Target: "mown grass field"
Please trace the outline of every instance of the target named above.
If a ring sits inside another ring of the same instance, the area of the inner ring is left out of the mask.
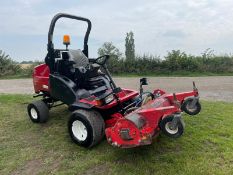
[[[112,74],[113,77],[203,77],[220,76],[233,76],[233,73],[219,73],[199,72],[192,72],[180,71],[176,71],[178,72],[173,72],[167,73],[169,72],[161,73],[156,73],[158,74],[152,73],[154,74],[150,73],[146,74],[145,73],[141,74],[128,74],[130,73],[124,74],[125,73],[119,74]],[[22,74],[24,73],[19,73],[15,75],[8,75],[1,77],[0,76],[0,80],[11,79],[20,79],[31,78],[32,76],[33,75]]]
[[[21,95],[0,95],[0,174],[54,174],[122,174],[154,174],[158,175],[173,174],[179,174],[183,175],[198,174],[208,175],[217,174],[233,174],[233,104],[221,102],[202,102],[203,108],[201,114],[195,117],[183,116],[186,123],[186,129],[183,137],[176,139],[171,139],[163,135],[159,136],[152,145],[131,149],[123,149],[115,148],[107,144],[106,140],[102,140],[101,144],[91,149],[84,149],[73,144],[69,138],[66,125],[70,113],[65,106],[55,108],[50,111],[50,119],[47,124],[40,125],[32,123],[29,119],[26,113],[26,105],[33,99],[29,96]]]

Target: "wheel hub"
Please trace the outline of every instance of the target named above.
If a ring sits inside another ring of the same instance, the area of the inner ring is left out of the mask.
[[[165,128],[168,133],[172,134],[176,134],[178,131],[178,125],[174,130],[172,127],[172,122],[168,122],[167,124],[166,122]]]
[[[86,140],[87,136],[87,129],[86,127],[81,121],[77,120],[73,122],[72,125],[72,130],[73,134],[79,141],[83,141]]]
[[[193,103],[188,103],[187,105],[187,109],[192,112],[196,110],[197,106],[196,108],[196,105],[191,104]]]
[[[30,113],[31,113],[31,117],[34,119],[38,119],[38,114],[36,110],[34,109],[36,108],[31,108]]]

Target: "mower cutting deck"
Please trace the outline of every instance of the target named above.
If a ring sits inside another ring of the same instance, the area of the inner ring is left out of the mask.
[[[45,59],[45,63],[34,68],[33,75],[33,82],[36,95],[33,97],[43,97],[40,100],[30,103],[27,108],[30,119],[35,123],[43,123],[47,121],[49,117],[49,110],[54,107],[65,104],[72,113],[68,122],[68,129],[71,139],[80,146],[87,147],[92,147],[100,142],[102,138],[106,135],[108,141],[111,145],[123,148],[135,147],[152,143],[152,139],[158,135],[161,131],[168,136],[175,138],[180,137],[184,131],[184,123],[181,115],[183,111],[190,115],[195,115],[199,113],[201,109],[198,90],[193,82],[193,90],[189,92],[178,93],[169,94],[162,90],[157,89],[152,92],[143,92],[143,86],[148,84],[146,78],[140,79],[140,92],[136,91],[117,87],[108,70],[106,63],[110,57],[109,55],[104,55],[96,59],[88,58],[88,40],[91,29],[91,21],[85,18],[66,14],[58,14],[52,19],[48,35],[48,53]],[[88,26],[84,39],[84,46],[83,50],[72,50],[68,48],[70,41],[70,37],[65,34],[63,43],[66,45],[66,49],[54,49],[53,38],[54,27],[59,18],[69,18],[81,21],[87,22]]]
[[[183,102],[182,108],[189,112],[190,110],[186,104],[188,99],[184,100],[187,97],[191,97],[188,95],[194,95],[192,99],[198,98],[198,93],[196,90],[192,92],[181,93],[177,94],[165,94],[158,96],[153,100],[148,101],[147,103],[136,109],[130,113],[123,116],[116,122],[114,126],[107,128],[105,131],[108,142],[114,146],[125,148],[133,147],[150,144],[152,143],[152,139],[159,134],[160,130],[166,135],[173,138],[178,138],[183,134],[184,130],[184,123],[181,115],[180,100]],[[200,106],[195,105],[192,112],[196,113],[200,110]],[[156,90],[157,95],[162,90]]]

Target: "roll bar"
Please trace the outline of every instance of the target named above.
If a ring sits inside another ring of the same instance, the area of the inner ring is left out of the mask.
[[[50,26],[48,34],[48,45],[47,47],[49,55],[50,55],[54,54],[52,52],[54,51],[53,36],[55,25],[58,19],[63,18],[76,19],[74,20],[84,21],[88,23],[88,25],[86,33],[84,39],[83,53],[88,57],[88,42],[89,36],[91,29],[92,25],[90,20],[86,18],[72,15],[63,13],[58,13],[58,14],[54,16],[50,24]]]

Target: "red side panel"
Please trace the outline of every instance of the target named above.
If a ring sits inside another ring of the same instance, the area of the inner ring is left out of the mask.
[[[159,125],[160,120],[164,117],[171,115],[177,112],[180,112],[178,108],[170,104],[170,101],[166,98],[160,97],[156,99],[149,102],[145,105],[131,113],[119,119],[114,126],[106,128],[105,131],[108,142],[114,146],[125,148],[135,147],[143,145],[147,145],[152,143],[152,138],[158,135],[160,130]],[[140,127],[140,122],[142,124]]]
[[[46,64],[42,64],[40,65],[39,65],[34,68],[33,75],[33,81],[35,93],[38,93],[42,91],[46,91],[49,92],[49,82],[48,84],[49,79],[49,75],[50,73],[49,68]]]
[[[195,97],[199,96],[199,94],[197,90],[193,90],[193,91],[178,93],[175,93],[176,97],[179,102],[183,103],[184,100],[189,97]],[[164,96],[170,100],[172,103],[174,100],[173,94],[165,94]]]

